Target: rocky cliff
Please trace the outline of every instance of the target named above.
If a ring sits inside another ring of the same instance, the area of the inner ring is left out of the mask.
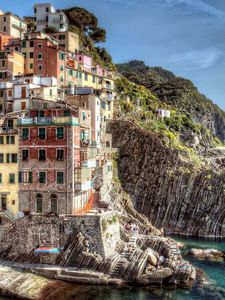
[[[119,178],[124,191],[129,194],[137,211],[148,217],[152,224],[159,228],[164,227],[167,233],[201,236],[225,237],[225,186],[224,155],[219,156],[209,160],[208,164],[199,164],[190,160],[183,158],[178,150],[172,149],[163,145],[157,136],[150,132],[142,129],[129,122],[121,121],[114,121],[109,126],[113,136],[113,147],[118,148],[118,157],[117,161]]]

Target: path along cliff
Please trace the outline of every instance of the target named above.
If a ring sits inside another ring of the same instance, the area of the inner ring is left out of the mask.
[[[118,148],[118,155],[117,160],[118,174],[123,191],[129,195],[133,203],[136,210],[148,217],[152,224],[158,228],[164,227],[166,233],[198,236],[207,237],[225,237],[225,172],[222,164],[216,168],[211,165],[197,166],[195,162],[183,158],[179,151],[162,145],[159,139],[151,132],[140,128],[129,122],[116,120],[109,123],[109,130],[113,135],[113,147]]]

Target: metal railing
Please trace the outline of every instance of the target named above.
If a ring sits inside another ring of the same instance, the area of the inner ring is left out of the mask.
[[[7,210],[0,210],[0,216],[1,216],[5,217],[11,221],[14,221],[15,219],[13,212],[9,209],[5,209]]]

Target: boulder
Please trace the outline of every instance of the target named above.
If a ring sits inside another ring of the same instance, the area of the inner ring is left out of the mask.
[[[147,262],[152,265],[155,266],[157,265],[159,257],[157,253],[154,251],[150,249],[148,251]]]
[[[162,268],[160,269],[155,269],[154,271],[150,272],[147,274],[141,275],[137,280],[138,283],[143,285],[156,284],[161,284],[165,278],[171,277],[172,276],[174,272],[172,269],[168,268]]]

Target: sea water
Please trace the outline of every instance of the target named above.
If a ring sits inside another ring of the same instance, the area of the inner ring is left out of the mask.
[[[177,289],[145,288],[132,287],[128,288],[119,288],[95,286],[79,285],[79,290],[77,290],[78,285],[76,285],[76,290],[68,297],[61,297],[56,300],[130,300],[159,300],[161,299],[170,300],[225,300],[225,263],[213,262],[198,260],[186,256],[185,259],[193,263],[193,265],[205,272],[207,279],[206,285],[196,285],[190,289]],[[224,251],[225,253],[225,242],[220,242],[192,239],[183,239],[174,237],[176,240],[185,244],[184,252],[191,248],[195,248],[208,249],[212,248]],[[10,298],[0,297],[0,300],[5,300]]]

